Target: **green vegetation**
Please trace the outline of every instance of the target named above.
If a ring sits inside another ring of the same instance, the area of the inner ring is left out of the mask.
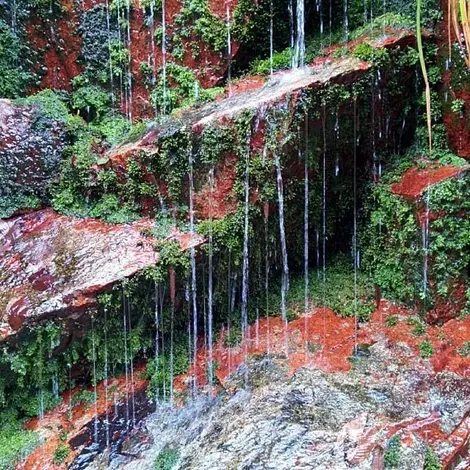
[[[427,447],[426,450],[425,460],[424,465],[424,469],[422,470],[440,470],[442,469],[442,465],[440,463],[439,459],[430,447]]]
[[[0,470],[13,470],[18,462],[34,449],[39,443],[39,436],[35,432],[22,430],[22,420],[19,420],[13,410],[0,412]]]
[[[58,465],[62,465],[66,460],[68,457],[70,453],[70,448],[67,444],[61,443],[55,450],[53,456],[53,460],[54,464]]]
[[[178,449],[174,448],[167,448],[160,452],[160,453],[157,457],[154,463],[154,470],[171,470],[175,467],[178,462],[180,458],[180,453]]]
[[[429,358],[433,355],[434,349],[432,345],[429,341],[426,340],[419,343],[420,356],[423,358]]]
[[[387,444],[384,455],[384,460],[385,468],[399,468],[400,463],[401,459],[401,439],[399,435],[395,435],[392,439],[391,438]]]

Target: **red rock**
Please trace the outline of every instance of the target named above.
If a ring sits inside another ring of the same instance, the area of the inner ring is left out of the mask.
[[[422,195],[430,186],[440,183],[448,179],[459,175],[467,171],[470,167],[467,166],[463,167],[441,166],[443,167],[431,167],[423,169],[420,169],[416,167],[411,168],[402,175],[400,182],[396,183],[391,186],[392,192],[398,195],[411,199],[415,199]]]
[[[23,326],[45,318],[76,314],[96,305],[98,294],[108,289],[117,282],[157,263],[158,255],[152,246],[155,240],[142,234],[140,230],[153,227],[152,221],[145,219],[130,225],[111,225],[92,219],[81,219],[59,215],[50,209],[0,221],[0,233],[2,237],[0,248],[0,341],[20,330]],[[183,250],[202,242],[200,238],[174,231],[168,238],[179,242]]]

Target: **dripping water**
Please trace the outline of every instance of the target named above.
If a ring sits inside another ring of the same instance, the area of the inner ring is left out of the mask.
[[[296,16],[297,26],[297,31],[295,47],[294,63],[294,67],[299,67],[303,68],[305,64],[305,0],[297,0]],[[321,23],[321,28],[323,28],[323,23]]]
[[[355,96],[353,103],[354,103],[353,116],[354,149],[353,154],[353,215],[354,219],[353,230],[353,247],[354,269],[354,315],[355,319],[354,332],[354,355],[357,356],[358,332],[358,259],[357,236],[357,147],[358,143],[357,132],[357,99]]]
[[[173,406],[174,402],[174,338],[174,326],[175,306],[176,284],[175,275],[175,271],[173,267],[170,267],[169,272],[170,294],[170,354],[170,405]]]
[[[154,313],[155,331],[155,377],[158,377],[159,369],[159,286],[156,280],[154,284],[155,292],[155,309]],[[157,408],[159,404],[159,388],[157,380],[156,382],[155,399]]]
[[[134,363],[133,356],[134,358],[133,350],[132,331],[130,302],[128,297],[126,297],[127,303],[128,326],[129,354],[130,375],[131,385],[131,399],[132,421],[132,425],[134,426],[136,421],[135,418],[135,393],[134,370]]]
[[[287,295],[289,287],[289,274],[288,261],[284,215],[284,196],[283,181],[280,160],[278,152],[276,152],[274,156],[277,178],[278,207],[279,213],[279,224],[282,259],[282,273],[281,296],[281,313],[284,325],[285,352],[287,356],[289,355],[288,346],[288,335],[287,312]]]
[[[108,327],[108,323],[107,310],[105,307],[104,312],[104,380],[105,402],[105,427],[106,447],[109,447],[110,443],[109,424],[109,417],[108,404],[109,400],[108,367],[108,346],[107,341]]]
[[[232,66],[232,54],[231,31],[231,25],[230,10],[227,2],[226,11],[226,17],[227,39],[227,46],[228,68],[228,76],[229,92],[229,96],[232,96],[232,86],[231,82]]]
[[[212,396],[213,382],[214,378],[213,377],[213,230],[212,225],[213,221],[212,206],[213,202],[214,180],[214,167],[210,168],[209,175],[210,194],[209,199],[209,248],[208,261],[209,265],[208,282],[208,357],[208,376],[210,396]]]
[[[430,203],[430,199],[431,187],[429,187],[426,195],[425,208],[425,218],[424,222],[422,226],[422,235],[423,257],[423,291],[422,293],[423,301],[427,301],[426,300],[428,285],[428,258],[429,236],[429,223]]]
[[[274,21],[273,0],[271,0],[270,3],[270,21],[269,25],[270,47],[270,73],[272,76],[273,72],[273,66],[274,44],[274,27],[273,23]]]
[[[132,80],[132,53],[131,30],[131,6],[130,1],[132,0],[127,0],[126,4],[127,14],[127,45],[129,53],[128,76],[128,98],[129,102],[128,109],[128,117],[131,124],[133,120],[133,103]]]
[[[269,258],[269,204],[267,201],[264,206],[264,217],[265,239],[265,290],[266,312],[266,327],[267,331],[266,336],[266,347],[268,358],[270,354],[270,340],[269,317],[269,277],[270,273]]]
[[[309,304],[309,178],[308,155],[308,114],[305,115],[305,137],[304,160],[304,310],[305,322],[304,326],[305,334],[305,355],[308,356],[308,326]],[[301,153],[299,148],[299,159],[301,159]]]
[[[128,329],[127,324],[126,301],[126,297],[123,291],[123,332],[124,354],[125,378],[126,410],[126,426],[128,427],[130,421],[129,398],[129,379],[128,356]]]
[[[191,279],[191,286],[193,314],[193,356],[192,360],[193,372],[193,381],[192,388],[193,396],[197,393],[197,375],[196,371],[197,363],[197,344],[198,322],[197,297],[196,259],[195,248],[192,244],[190,251]],[[189,153],[189,192],[190,234],[192,239],[195,233],[194,216],[194,186],[193,163],[193,152],[191,147]]]
[[[95,322],[93,315],[91,319],[92,321],[91,325],[92,327],[91,335],[92,341],[92,350],[93,372],[93,382],[94,404],[94,433],[93,435],[94,439],[94,443],[98,443],[98,405],[97,382],[96,357],[95,331],[94,320]]]
[[[294,21],[293,4],[293,0],[288,0],[288,4],[289,24],[289,43],[291,58],[291,66],[293,69],[294,65],[294,53],[293,55],[294,49]]]
[[[163,104],[163,114],[167,114],[167,102],[166,104],[167,96],[167,66],[166,59],[167,49],[166,26],[166,0],[162,0],[162,82]]]
[[[106,0],[105,9],[106,7],[106,14],[107,36],[108,49],[109,59],[109,64],[110,86],[110,94],[113,111],[114,109],[115,101],[114,92],[114,88],[113,67],[112,60],[111,37],[110,16],[109,1],[110,0]]]

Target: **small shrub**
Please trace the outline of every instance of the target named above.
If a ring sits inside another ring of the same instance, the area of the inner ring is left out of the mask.
[[[426,326],[424,322],[418,317],[417,316],[413,316],[408,319],[407,323],[411,326],[413,327],[412,332],[413,336],[421,336],[425,334],[426,332]]]
[[[73,396],[72,401],[72,406],[75,406],[79,404],[83,404],[87,410],[93,403],[94,403],[95,399],[94,393],[92,391],[84,390]]]
[[[470,341],[467,341],[463,343],[461,347],[457,349],[458,354],[464,357],[466,357],[470,356]]]
[[[424,469],[422,470],[440,470],[443,468],[442,467],[438,458],[431,448],[427,447],[426,452],[424,465]]]
[[[400,463],[400,450],[401,440],[399,435],[392,437],[388,443],[384,454],[384,458],[385,468],[397,468]]]
[[[426,341],[422,341],[419,345],[420,355],[423,358],[430,358],[432,355],[434,351],[432,344],[429,341],[425,340]]]
[[[172,448],[166,448],[158,455],[154,463],[154,470],[172,470],[177,464],[180,457],[180,453],[178,449]]]
[[[62,465],[66,460],[69,456],[70,450],[69,446],[63,443],[61,443],[56,449],[54,452],[53,456],[53,460],[54,464],[58,465]]]
[[[397,315],[390,315],[392,316],[388,316],[385,321],[386,326],[391,328],[397,325],[399,321],[399,319]]]

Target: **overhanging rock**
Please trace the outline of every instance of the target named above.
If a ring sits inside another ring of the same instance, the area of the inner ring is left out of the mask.
[[[87,309],[96,306],[98,294],[108,289],[116,283],[158,263],[159,255],[154,248],[155,239],[145,236],[141,230],[153,228],[153,223],[147,219],[128,225],[110,225],[94,219],[80,219],[56,214],[52,208],[0,221],[0,233],[2,240],[0,247],[0,342],[19,332],[24,326],[45,319],[78,315]],[[173,230],[166,239],[179,242],[182,250],[201,243],[202,239]]]

